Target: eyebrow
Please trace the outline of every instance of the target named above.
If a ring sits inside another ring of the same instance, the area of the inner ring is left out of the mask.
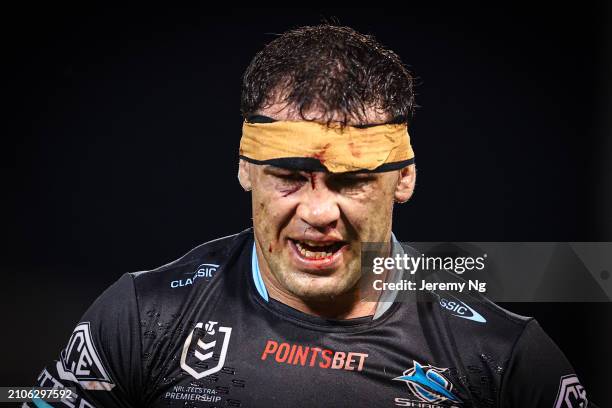
[[[287,169],[285,168],[272,165],[265,165],[263,169],[263,172],[267,174],[276,173],[299,173],[300,171],[301,170],[293,169]]]

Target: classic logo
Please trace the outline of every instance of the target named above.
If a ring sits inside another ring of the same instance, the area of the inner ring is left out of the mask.
[[[205,324],[199,322],[188,336],[186,340],[182,351],[180,364],[182,369],[197,379],[199,379],[215,373],[221,370],[225,361],[232,329],[233,328],[216,326],[218,322],[210,321]],[[220,357],[216,365],[203,371],[199,372],[187,362],[188,353],[194,343],[193,354],[196,360],[194,365],[198,365],[198,362],[205,362],[213,359],[214,350],[218,348],[218,340],[221,345],[219,353]],[[222,335],[222,339],[218,338]]]
[[[442,374],[448,370],[447,368],[440,368],[429,365],[423,366],[418,361],[413,361],[413,367],[403,372],[402,376],[394,378],[393,380],[404,381],[413,395],[423,402],[434,404],[440,403],[446,401],[450,401],[456,403],[461,403],[461,400],[452,393],[453,384]]]
[[[62,379],[78,383],[85,389],[92,390],[110,390],[116,385],[112,383],[109,375],[103,366],[91,337],[89,322],[82,322],[77,325],[70,338],[67,346],[61,353],[60,360],[57,364],[58,375]]]
[[[439,299],[440,306],[447,310],[451,312],[452,315],[462,318],[480,323],[486,323],[486,319],[479,313],[471,307],[465,303],[456,298],[451,295],[437,295]]]
[[[587,407],[588,403],[586,395],[586,391],[575,374],[572,374],[561,377],[558,394],[553,408],[583,408]]]
[[[195,272],[189,272],[185,274],[190,276],[185,279],[172,280],[170,284],[170,288],[177,288],[192,285],[197,279],[202,278],[212,278],[219,267],[219,264],[213,264],[205,263],[198,266]]]

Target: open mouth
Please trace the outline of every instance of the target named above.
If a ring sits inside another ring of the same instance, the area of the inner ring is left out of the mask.
[[[329,242],[309,241],[308,240],[304,241],[290,239],[298,253],[304,258],[308,260],[322,260],[331,258],[346,245],[346,242],[340,241]]]

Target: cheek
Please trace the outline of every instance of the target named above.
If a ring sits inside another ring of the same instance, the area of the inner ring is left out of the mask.
[[[253,217],[254,221],[261,225],[266,225],[266,221],[272,216],[272,211],[270,211],[270,200],[264,196],[261,196],[257,194],[253,194]]]
[[[354,229],[358,231],[363,238],[379,235],[377,232],[384,231],[389,228],[392,213],[394,196],[392,191],[388,188],[383,189],[382,186],[373,186],[358,197],[344,197],[341,208],[347,219]]]
[[[268,191],[260,189],[254,189],[252,197],[253,201],[253,221],[260,235],[270,240],[274,239],[273,237],[278,235],[293,213],[293,206],[291,200],[286,200],[280,199]]]

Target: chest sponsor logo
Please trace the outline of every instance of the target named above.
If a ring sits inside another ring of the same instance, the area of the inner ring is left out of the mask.
[[[469,320],[480,323],[486,323],[486,319],[479,313],[471,307],[465,303],[454,297],[450,295],[438,295],[439,299],[439,303],[441,307],[449,311],[452,315]]]
[[[586,391],[580,382],[576,375],[572,374],[561,377],[558,393],[554,406],[554,408],[583,408],[587,407],[588,403],[586,395]]]
[[[272,340],[268,340],[261,355],[261,360],[268,361],[272,361],[279,364],[283,364],[300,366],[317,367],[325,369],[333,369],[353,371],[362,371],[368,354],[359,352],[354,352],[336,351],[320,347],[307,346],[299,344],[293,344],[285,342],[279,342]]]
[[[392,379],[405,382],[411,394],[423,403],[427,403],[427,405],[415,403],[409,399],[405,398],[395,398],[396,405],[410,407],[435,406],[443,402],[446,407],[450,403],[452,407],[463,402],[453,393],[453,385],[444,374],[449,369],[436,367],[429,365],[423,365],[416,361],[413,361],[413,367],[403,372],[403,375]]]
[[[77,325],[70,338],[67,347],[61,352],[60,361],[57,362],[57,368],[58,374],[61,379],[79,383],[84,389],[91,390],[110,390],[115,386],[112,382],[102,363],[91,336],[90,326],[90,322],[82,322]]]
[[[183,279],[173,280],[169,283],[171,288],[176,288],[193,285],[196,280],[202,278],[212,278],[219,267],[219,264],[205,263],[198,266],[195,272],[190,272],[186,273],[186,277]]]
[[[199,321],[188,336],[184,344],[180,362],[181,368],[195,378],[199,379],[218,372],[222,369],[225,362],[232,330],[232,327],[226,327],[218,326],[218,322],[213,321],[209,321],[205,324]],[[208,362],[213,363],[215,359],[213,358],[214,352],[218,352],[219,358],[216,365],[209,367]],[[201,371],[199,371],[201,367],[206,367]]]

